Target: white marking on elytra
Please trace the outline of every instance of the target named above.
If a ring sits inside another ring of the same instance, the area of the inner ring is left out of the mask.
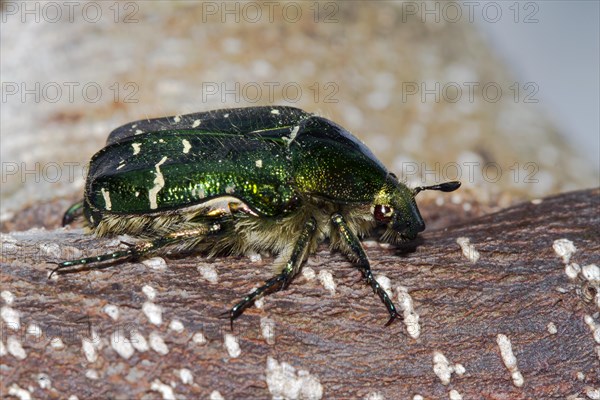
[[[23,348],[19,340],[14,336],[9,336],[7,340],[6,348],[9,354],[18,359],[18,360],[22,360],[26,358],[27,354]]]
[[[162,307],[154,303],[147,301],[143,303],[142,309],[149,321],[151,323],[158,326],[162,324]]]
[[[0,310],[0,316],[10,329],[16,330],[20,330],[20,313],[16,310],[11,307],[7,306],[3,306]]]
[[[298,131],[299,133],[300,126],[294,126],[290,132],[289,138],[285,137],[282,137],[282,140],[287,143],[285,144],[289,147],[294,140],[297,135]]]
[[[175,400],[176,398],[175,394],[172,387],[163,383],[158,379],[155,379],[151,384],[150,390],[161,393],[163,400]]]
[[[255,162],[255,166],[258,168],[262,168],[263,166],[263,161],[261,160],[256,160]]]
[[[125,359],[129,359],[133,355],[135,351],[130,341],[125,338],[122,331],[118,330],[111,334],[111,346],[121,357]]]
[[[144,352],[148,350],[149,346],[146,340],[142,334],[138,331],[134,330],[130,332],[131,344],[136,351],[140,352]]]
[[[158,207],[157,202],[157,195],[160,190],[164,187],[165,181],[162,173],[160,170],[160,166],[166,162],[167,158],[165,155],[155,166],[155,178],[153,182],[155,187],[151,188],[148,193],[150,205],[150,209],[155,209]]]
[[[321,283],[325,289],[329,291],[332,295],[335,294],[336,290],[336,285],[332,275],[331,272],[325,270],[321,270],[318,275],[318,278]]]
[[[241,351],[237,337],[231,334],[228,333],[224,335],[224,345],[228,353],[231,358],[236,358],[240,356],[241,352]]]
[[[299,131],[300,127],[301,126],[297,125],[295,126],[294,126],[290,133],[290,143],[294,140],[297,135]]]
[[[177,123],[181,122],[181,116],[179,115],[175,115],[173,119],[175,123]]]
[[[465,237],[460,237],[456,239],[456,243],[461,247],[463,255],[473,263],[477,262],[479,260],[480,256],[479,252],[475,248],[470,242],[470,239]]]
[[[152,332],[151,332],[149,336],[149,340],[150,346],[153,350],[162,355],[165,355],[169,353],[169,350],[167,346],[162,338],[158,332],[154,331]]]
[[[465,368],[460,364],[450,365],[450,363],[443,353],[436,351],[433,354],[433,368],[434,372],[438,377],[443,385],[448,385],[450,382],[451,376],[454,372],[458,375],[463,375],[465,372]]]
[[[403,286],[399,286],[397,287],[399,306],[403,313],[403,321],[406,327],[408,333],[412,338],[417,339],[420,335],[421,328],[419,322],[420,316],[415,312],[412,298],[408,292],[407,288]]]
[[[141,143],[132,143],[133,151],[133,155],[136,155],[140,153],[141,149]]]
[[[278,115],[280,114],[280,111],[277,109],[272,109],[271,112],[271,114]]]
[[[115,169],[118,170],[124,167],[125,165],[126,167],[126,163],[125,160],[121,160],[119,163],[118,167]]]
[[[560,256],[565,264],[569,263],[571,257],[577,250],[573,242],[565,238],[561,238],[553,242],[553,248],[556,254]]]
[[[11,305],[14,301],[15,297],[11,292],[7,290],[2,290],[4,291],[0,292],[0,297],[5,301],[7,305]]]
[[[235,185],[233,184],[228,184],[225,188],[225,192],[228,194],[232,194],[235,193]]]
[[[109,211],[111,210],[112,206],[111,200],[110,197],[110,192],[104,188],[101,188],[101,192],[104,199],[105,205],[105,209]]]
[[[270,392],[273,398],[286,398],[295,399],[299,398],[320,400],[323,396],[323,388],[318,378],[312,375],[307,370],[300,370],[296,372],[296,368],[285,362],[279,363],[276,359],[267,356],[266,375],[266,381]]]
[[[201,124],[201,121],[202,120],[198,119],[193,121],[192,128],[196,128],[197,127]]]
[[[515,356],[512,350],[512,345],[510,339],[506,335],[502,334],[498,334],[496,340],[498,345],[500,349],[502,359],[506,367],[510,373],[513,381],[513,385],[517,387],[522,387],[524,383],[524,379],[521,373],[518,369],[517,361]]]
[[[183,139],[182,141],[183,147],[183,153],[185,154],[189,153],[190,149],[191,149],[191,145],[189,141],[187,139]]]
[[[8,394],[8,395],[13,396],[21,400],[30,400],[32,399],[31,394],[29,391],[20,387],[15,383],[14,383],[9,387]]]
[[[224,118],[228,118],[230,114],[229,113],[225,113],[227,114],[224,114]]]
[[[202,186],[196,185],[192,191],[192,196],[196,197],[199,199],[203,199],[207,196],[206,195],[204,188]]]

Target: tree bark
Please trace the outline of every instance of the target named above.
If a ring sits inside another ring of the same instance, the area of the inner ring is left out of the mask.
[[[324,398],[362,398],[378,394],[385,399],[441,398],[488,399],[539,399],[592,398],[600,388],[600,325],[597,281],[581,272],[574,279],[565,273],[578,267],[594,272],[593,264],[600,265],[600,191],[596,189],[569,193],[547,198],[536,204],[528,202],[441,229],[428,229],[414,246],[381,246],[371,239],[364,242],[375,275],[388,277],[397,307],[402,286],[411,297],[421,334],[417,337],[414,325],[399,321],[386,328],[387,311],[345,257],[322,246],[287,290],[266,297],[262,308],[252,307],[234,322],[234,331],[220,314],[272,274],[270,256],[254,262],[247,257],[204,258],[200,255],[165,257],[166,265],[159,261],[131,262],[48,279],[49,262],[112,251],[120,246],[119,239],[96,239],[77,229],[40,229],[2,234],[2,334],[1,397],[26,390],[35,398],[171,398],[208,398],[216,390],[226,399],[320,395]],[[552,247],[557,239],[568,239],[577,247],[567,263]],[[59,221],[58,207],[46,207],[47,214],[38,218]],[[326,288],[319,280],[332,273],[335,290]]]

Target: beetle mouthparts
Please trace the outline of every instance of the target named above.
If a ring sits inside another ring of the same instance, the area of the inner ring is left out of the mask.
[[[413,189],[413,196],[416,196],[420,192],[426,190],[436,190],[446,192],[451,192],[457,189],[461,186],[461,181],[451,181],[440,184],[428,186],[420,186]]]

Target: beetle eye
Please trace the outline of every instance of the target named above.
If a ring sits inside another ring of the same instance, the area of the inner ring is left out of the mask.
[[[383,205],[376,205],[374,208],[374,212],[373,212],[375,220],[379,221],[380,222],[386,223],[390,222],[393,213],[393,209],[390,207]]]

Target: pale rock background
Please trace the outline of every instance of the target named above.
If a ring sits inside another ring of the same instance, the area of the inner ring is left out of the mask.
[[[598,173],[594,165],[584,157],[558,131],[538,105],[524,100],[533,91],[511,74],[475,24],[465,19],[453,23],[445,16],[424,19],[409,6],[425,7],[423,2],[277,2],[273,3],[239,2],[150,1],[132,2],[78,2],[71,11],[61,2],[32,2],[25,13],[25,2],[2,2],[1,49],[2,101],[1,105],[2,221],[11,218],[19,207],[58,197],[78,198],[82,193],[85,163],[102,147],[109,132],[121,124],[138,119],[232,107],[274,104],[288,104],[318,113],[340,123],[365,142],[386,165],[412,185],[455,179],[458,170],[465,187],[448,201],[505,206],[513,202],[598,185]],[[503,94],[493,102],[498,86]],[[515,99],[515,81],[521,90]],[[469,96],[469,86],[474,88],[474,97]]]

